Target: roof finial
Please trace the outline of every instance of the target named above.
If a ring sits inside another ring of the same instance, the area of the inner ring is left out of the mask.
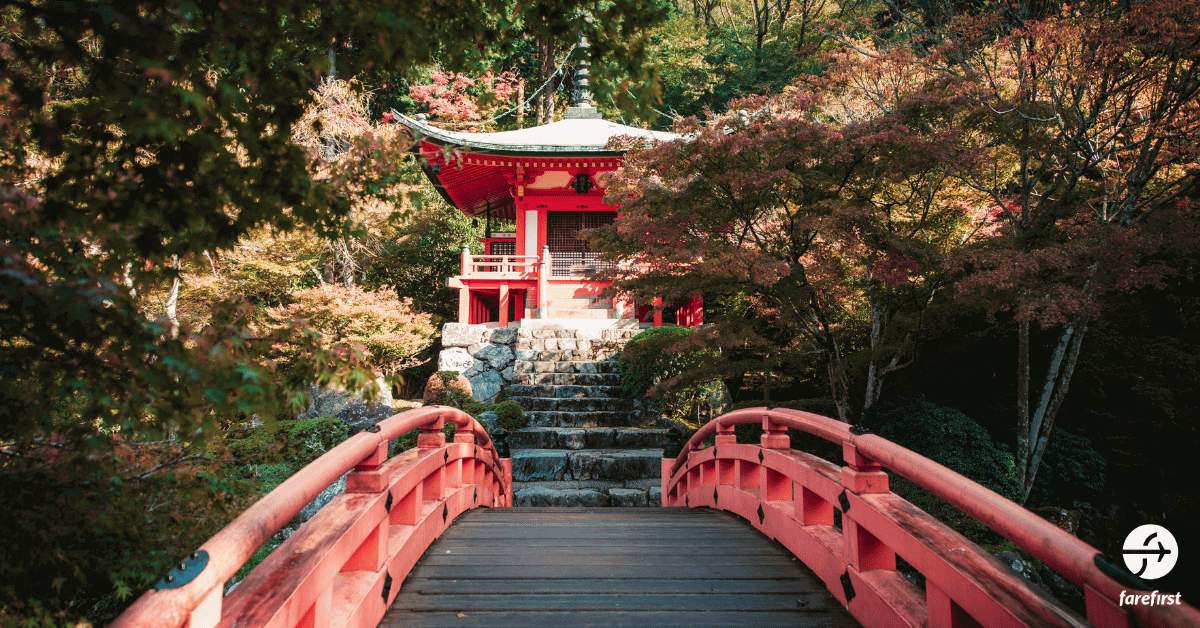
[[[578,47],[583,57],[577,62],[574,74],[574,100],[573,105],[569,107],[564,119],[598,119],[602,117],[591,101],[591,94],[588,89],[589,83],[589,70],[587,62],[590,47],[586,37],[581,32]]]

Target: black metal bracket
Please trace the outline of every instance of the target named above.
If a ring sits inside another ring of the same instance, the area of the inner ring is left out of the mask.
[[[719,499],[719,495],[717,487],[714,487],[713,498],[714,496],[714,504],[716,504],[717,503]]]
[[[161,579],[155,584],[154,589],[159,590],[172,589],[184,586],[189,583],[204,570],[209,561],[209,554],[204,550],[198,550],[177,564]]]
[[[850,509],[850,502],[847,495],[847,491],[844,489],[840,494],[838,498],[843,514]]]
[[[762,524],[765,518],[765,513],[760,503],[757,510],[757,513],[760,525]]]
[[[444,504],[443,509],[442,517],[443,519],[443,523],[445,523],[448,516],[448,506]]]
[[[765,408],[768,410],[773,410],[778,408],[780,406],[774,405],[770,405]]]
[[[365,430],[365,431],[373,433],[377,433],[381,431],[381,427],[379,424],[375,424]]]
[[[860,425],[855,425],[849,428],[849,433],[856,435],[861,435],[865,434],[870,433],[870,428]]]
[[[385,509],[389,514],[393,504],[393,494],[389,488],[385,502]]]
[[[851,579],[847,570],[840,578],[846,600],[847,606],[856,595]]]
[[[1116,561],[1101,553],[1097,553],[1094,557],[1094,562],[1101,571],[1122,585],[1128,588],[1145,591],[1152,591],[1155,587],[1141,578],[1127,570],[1123,565]]]
[[[390,572],[385,573],[385,577],[384,584],[382,590],[382,597],[386,605],[390,592],[393,582]]]

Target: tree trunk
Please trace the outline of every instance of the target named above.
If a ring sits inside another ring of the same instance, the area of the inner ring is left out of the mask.
[[[1017,472],[1022,491],[1022,504],[1027,500],[1035,482],[1038,469],[1053,429],[1057,414],[1066,395],[1089,323],[1089,319],[1085,316],[1062,328],[1044,379],[1037,407],[1030,413],[1028,393],[1030,382],[1029,371],[1029,322],[1024,322],[1020,332],[1019,344],[1021,353],[1018,371],[1018,422],[1019,426]],[[1023,402],[1024,414],[1020,411]]]
[[[176,274],[172,281],[167,298],[165,308],[166,312],[166,316],[170,324],[169,331],[172,338],[178,337],[179,321],[177,315],[177,302],[180,286],[180,277]],[[175,256],[173,266],[177,273],[180,267],[178,256]]]
[[[518,82],[517,89],[517,99],[518,103],[517,108],[517,126],[519,130],[524,127],[525,106],[525,79],[521,78]]]

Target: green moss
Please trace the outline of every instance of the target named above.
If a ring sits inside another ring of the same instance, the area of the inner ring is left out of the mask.
[[[239,437],[225,439],[231,456],[245,463],[259,465],[284,462],[307,464],[338,444],[347,437],[348,427],[337,418],[327,417],[312,419],[279,421],[249,430]]]

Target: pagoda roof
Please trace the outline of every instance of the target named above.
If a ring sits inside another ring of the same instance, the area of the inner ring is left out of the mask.
[[[424,140],[471,149],[475,152],[484,152],[492,154],[531,155],[567,155],[571,154],[618,155],[625,151],[608,147],[610,140],[615,137],[625,136],[656,142],[663,142],[677,139],[683,136],[674,133],[648,130],[624,125],[598,118],[582,119],[566,119],[553,123],[516,130],[487,133],[450,131],[439,128],[427,122],[401,115],[399,121],[420,134]]]

